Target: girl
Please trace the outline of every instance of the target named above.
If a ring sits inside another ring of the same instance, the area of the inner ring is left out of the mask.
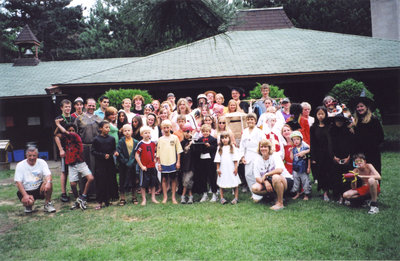
[[[161,126],[162,122],[166,120],[169,120],[170,116],[170,112],[168,108],[161,108],[160,110],[159,121],[158,125]],[[164,135],[163,130],[161,130],[160,135],[160,137]]]
[[[160,100],[153,100],[151,104],[153,105],[154,109],[154,113],[157,115],[159,115],[161,105],[159,101]]]
[[[274,152],[279,154],[279,155],[283,160],[284,156],[283,150],[280,149],[284,146],[282,146],[281,142],[283,139],[280,134],[280,129],[279,131],[276,127],[275,129],[276,123],[277,122],[276,115],[273,113],[266,113],[265,122],[266,120],[266,125],[267,127],[263,130],[267,139],[270,140],[273,145],[273,150]],[[268,132],[264,131],[268,130]]]
[[[135,114],[131,112],[131,108],[132,104],[131,100],[129,98],[125,98],[124,100],[123,98],[122,105],[123,111],[124,111],[127,117],[128,123],[130,123],[132,122],[132,118],[136,115]]]
[[[224,188],[234,188],[234,194],[235,198],[231,202],[231,204],[238,204],[238,187],[241,183],[240,179],[238,175],[238,161],[240,160],[240,156],[238,151],[236,147],[232,145],[232,141],[228,132],[221,133],[221,138],[214,161],[217,166],[217,184],[220,188],[220,204],[226,204],[227,202],[224,196]]]
[[[157,115],[151,112],[147,116],[147,126],[151,128],[151,141],[158,143],[157,142],[157,141],[160,136],[160,134],[161,132],[157,122],[158,122]]]
[[[290,156],[290,148],[294,147],[293,146],[293,143],[290,137],[290,135],[292,132],[292,130],[289,125],[285,124],[282,129],[282,132],[281,132],[283,139],[282,143],[284,150],[284,163],[285,167],[290,174],[292,174],[292,169],[293,161]]]
[[[122,128],[125,124],[129,124],[128,123],[127,117],[124,111],[122,110],[121,109],[118,113],[117,120],[117,127],[119,132],[118,135],[120,139],[123,135],[122,130]]]
[[[230,100],[229,100],[227,108],[227,112],[225,113],[233,113],[238,111],[238,105],[236,101],[232,99]]]
[[[331,141],[329,133],[328,117],[326,108],[322,106],[318,106],[316,110],[316,114],[317,122],[311,127],[310,132],[310,136],[311,160],[311,164],[312,172],[314,180],[318,180],[318,190],[323,190],[323,197],[324,201],[329,201],[328,191],[332,188],[330,180],[330,170],[332,166],[332,162]]]
[[[136,115],[132,120],[132,136],[135,140],[140,141],[142,139],[140,133],[140,129],[143,125],[142,119],[140,115]]]
[[[205,115],[201,124],[201,125],[206,124],[210,125],[211,127],[211,136],[215,137],[215,131],[216,133],[215,127],[215,123],[214,119],[211,115],[207,114],[208,115]],[[200,139],[202,136],[201,132],[195,132],[195,133],[193,137],[196,141],[199,137]]]
[[[186,122],[190,124],[192,128],[192,129],[196,129],[196,122],[194,117],[190,113],[190,108],[188,103],[186,99],[184,98],[182,98],[178,100],[177,105],[177,114],[172,118],[172,122],[176,124],[173,125],[173,131],[177,131],[179,128],[177,124],[177,121],[178,115],[184,115],[186,119]]]
[[[229,133],[230,137],[231,140],[233,145],[236,146],[236,141],[233,133],[227,125],[227,121],[225,117],[226,116],[222,116],[218,118],[216,130],[214,136],[217,140],[219,144],[220,138],[220,134],[225,131],[226,131]]]
[[[112,192],[118,190],[118,188],[113,186],[117,185],[116,178],[116,170],[114,162],[113,155],[118,156],[116,149],[115,139],[107,134],[110,132],[110,123],[106,121],[102,121],[99,125],[100,135],[96,136],[93,141],[92,146],[91,152],[95,157],[95,173],[96,195],[99,205],[94,209],[98,210],[106,206],[110,206],[110,201],[112,197]]]

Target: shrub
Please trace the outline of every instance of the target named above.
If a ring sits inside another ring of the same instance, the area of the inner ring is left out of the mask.
[[[117,90],[111,89],[106,92],[102,95],[108,96],[110,103],[109,105],[114,107],[118,109],[121,109],[122,100],[126,98],[128,98],[132,99],[135,95],[139,94],[143,96],[145,101],[145,104],[150,103],[153,99],[151,95],[149,94],[147,90],[131,89],[121,89]],[[133,103],[132,106],[134,106]]]
[[[280,89],[278,86],[274,85],[270,85],[270,90],[269,97],[274,98],[285,98],[284,89]],[[262,97],[261,88],[261,84],[257,82],[257,84],[254,88],[254,89],[250,91],[249,95],[251,99],[258,99]]]
[[[348,79],[339,83],[334,86],[328,94],[329,95],[334,97],[341,104],[349,105],[349,103],[353,97],[359,97],[363,90],[365,90],[365,96],[373,100],[374,94],[368,90],[367,86],[362,82],[361,81],[357,81],[351,78]],[[377,109],[374,113],[375,116],[380,120],[381,120],[381,115],[379,109]]]

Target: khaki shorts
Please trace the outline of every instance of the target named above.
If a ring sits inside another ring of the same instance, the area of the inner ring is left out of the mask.
[[[90,170],[85,162],[82,162],[71,165],[73,164],[68,165],[69,178],[70,182],[75,182],[79,181],[79,172],[81,175],[81,177],[84,177],[92,174]]]

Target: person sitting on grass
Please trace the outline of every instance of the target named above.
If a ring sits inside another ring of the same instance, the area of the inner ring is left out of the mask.
[[[45,199],[44,211],[50,213],[56,211],[51,201],[52,189],[52,178],[51,173],[47,164],[44,160],[38,158],[38,151],[36,147],[28,147],[26,151],[26,159],[18,163],[15,170],[14,180],[18,189],[17,196],[25,207],[25,213],[33,213],[32,207],[37,199]]]
[[[146,205],[146,189],[150,188],[152,200],[152,203],[159,204],[155,196],[155,188],[158,184],[157,171],[155,167],[155,157],[156,143],[151,140],[151,127],[145,126],[140,129],[140,132],[143,138],[138,144],[135,149],[135,159],[142,171],[140,173],[140,184],[142,197],[142,201],[141,205],[144,206]]]
[[[352,171],[357,174],[358,179],[359,177],[362,181],[363,185],[357,188],[356,186],[356,182],[351,183],[352,187],[353,188],[343,193],[343,198],[350,200],[353,199],[366,196],[370,196],[371,198],[369,214],[374,214],[379,213],[379,210],[377,202],[378,195],[380,192],[380,187],[379,182],[377,182],[381,180],[381,176],[377,171],[372,164],[366,162],[366,158],[364,154],[360,153],[354,156],[354,161],[357,167]]]
[[[80,137],[76,132],[76,126],[73,124],[67,124],[66,129],[59,123],[63,120],[58,118],[55,122],[60,131],[63,133],[60,138],[65,145],[65,161],[68,166],[68,171],[69,175],[70,185],[76,200],[72,206],[71,205],[71,210],[78,208],[85,210],[87,207],[87,194],[92,183],[94,179],[93,175],[88,166],[84,160],[83,155],[83,146],[82,141]],[[79,173],[87,180],[83,191],[82,195],[79,196],[77,189],[77,183],[79,180]]]
[[[117,147],[119,167],[119,186],[120,198],[119,205],[123,207],[126,203],[125,192],[128,191],[132,191],[132,203],[137,205],[138,203],[136,196],[136,166],[134,149],[137,147],[138,141],[132,137],[132,124],[126,124],[122,127],[122,131],[124,135],[119,141]]]
[[[285,191],[290,191],[293,185],[293,180],[291,176],[285,168],[282,160],[277,153],[273,153],[272,144],[269,140],[263,139],[259,144],[259,154],[262,156],[257,158],[255,164],[254,168],[254,172],[256,179],[256,183],[252,187],[252,192],[258,195],[265,195],[268,193],[275,193],[277,198],[276,202],[270,209],[277,211],[284,208],[283,199]]]
[[[168,198],[167,193],[167,185],[169,180],[171,180],[171,184],[172,200],[173,204],[178,204],[175,196],[177,184],[177,172],[180,168],[180,155],[183,151],[181,145],[177,136],[170,133],[172,129],[172,124],[170,120],[164,120],[161,125],[164,135],[159,138],[157,145],[157,161],[159,170],[162,175],[162,180],[163,198],[162,203],[166,204]]]

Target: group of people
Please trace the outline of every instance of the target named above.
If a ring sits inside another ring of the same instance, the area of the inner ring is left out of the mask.
[[[162,192],[162,203],[167,203],[169,190],[173,204],[178,204],[176,193],[181,194],[180,203],[191,205],[194,201],[193,195],[198,193],[200,202],[209,201],[208,194],[212,193],[211,202],[228,203],[228,194],[224,189],[232,189],[233,198],[229,202],[236,205],[239,201],[239,186],[244,193],[249,189],[254,203],[264,199],[273,201],[272,211],[284,209],[284,199],[288,198],[308,200],[311,195],[310,172],[325,201],[333,200],[340,203],[351,202],[356,199],[370,197],[370,214],[378,213],[377,198],[380,191],[381,167],[379,145],[383,140],[383,132],[380,122],[372,114],[375,104],[367,97],[354,97],[349,107],[354,110],[353,116],[345,105],[337,103],[333,97],[325,97],[322,105],[316,108],[314,117],[310,116],[311,106],[308,102],[292,104],[289,98],[275,99],[269,97],[270,86],[264,83],[261,87],[262,99],[241,102],[241,89],[231,89],[231,98],[225,107],[224,96],[211,90],[197,96],[196,108],[191,97],[181,98],[176,102],[174,93],[169,93],[165,101],[154,100],[147,105],[141,95],[124,98],[119,109],[109,106],[109,97],[101,96],[98,101],[100,106],[96,111],[96,100],[89,98],[85,101],[79,97],[72,102],[68,100],[61,101],[60,107],[62,114],[55,119],[55,139],[61,158],[61,201],[69,202],[66,185],[68,177],[75,200],[71,208],[86,209],[89,194],[95,194],[98,204],[95,209],[102,209],[115,199],[121,207],[127,203],[126,194],[131,192],[133,204],[139,204],[137,193],[141,193],[141,205],[147,205],[146,194],[151,194],[151,202],[159,204],[156,195]],[[26,152],[27,159],[17,164],[15,176],[19,197],[27,213],[31,212],[35,199],[45,198],[45,210],[51,212],[56,211],[51,202],[52,180],[46,162],[37,158],[37,148],[28,148]],[[241,127],[233,126],[238,120]],[[72,104],[76,111],[71,114]]]

